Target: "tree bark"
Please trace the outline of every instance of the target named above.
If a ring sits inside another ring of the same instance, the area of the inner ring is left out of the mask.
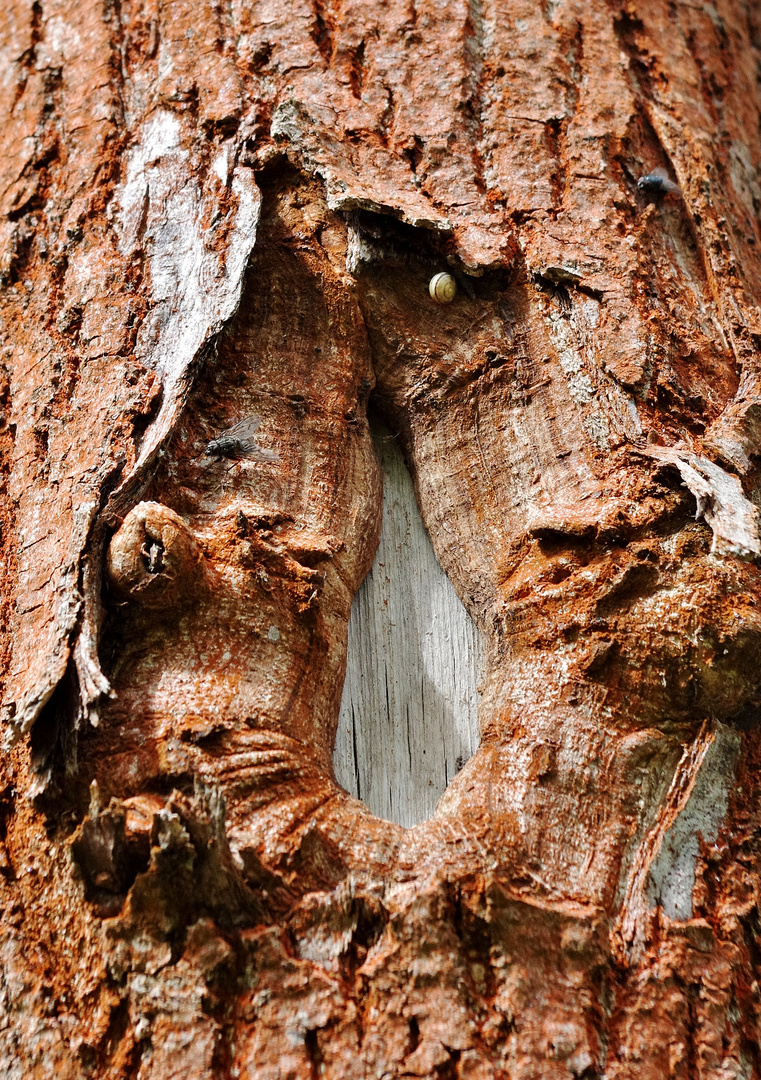
[[[8,0],[2,19],[2,366],[0,370],[3,775],[0,790],[0,1076],[195,1078],[507,1077],[524,1080],[760,1077],[761,639],[757,506],[761,504],[760,16],[751,0],[693,4],[652,0],[469,1],[251,0]],[[435,554],[484,640],[479,749],[449,783],[432,816],[411,829],[378,817],[336,783],[333,760],[352,600],[372,563],[381,526],[381,483],[367,409],[398,435]],[[439,305],[428,290],[438,273],[454,279],[455,299]]]

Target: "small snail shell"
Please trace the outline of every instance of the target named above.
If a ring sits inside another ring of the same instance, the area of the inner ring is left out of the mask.
[[[429,293],[432,299],[441,304],[446,304],[451,302],[455,297],[457,290],[457,285],[453,276],[447,273],[442,272],[437,274],[432,277],[429,283]]]

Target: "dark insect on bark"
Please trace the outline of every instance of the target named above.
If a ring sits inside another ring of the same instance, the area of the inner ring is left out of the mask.
[[[205,449],[206,456],[218,459],[237,461],[245,459],[266,462],[280,462],[280,457],[274,450],[260,447],[253,437],[260,426],[260,417],[253,414],[244,418],[224,431],[216,438],[209,441]]]
[[[661,167],[657,167],[648,174],[639,178],[637,182],[637,186],[639,190],[650,194],[670,194],[681,195],[681,188],[669,178],[665,169]]]

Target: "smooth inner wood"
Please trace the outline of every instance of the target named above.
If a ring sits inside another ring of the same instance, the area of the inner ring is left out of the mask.
[[[451,779],[478,748],[478,687],[483,655],[480,635],[437,560],[417,505],[413,484],[393,433],[377,424],[371,432],[383,475],[383,524],[379,546],[371,570],[354,598],[349,626],[347,666],[334,755],[337,782],[380,817],[408,827],[428,819]]]

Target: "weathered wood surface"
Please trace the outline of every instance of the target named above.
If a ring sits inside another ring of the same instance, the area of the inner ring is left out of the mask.
[[[348,628],[347,670],[339,716],[334,761],[337,781],[349,792],[362,800],[374,814],[404,826],[416,825],[433,815],[438,798],[478,747],[478,687],[483,661],[479,634],[438,562],[418,510],[413,485],[394,434],[382,427],[375,429],[373,440],[383,480],[383,522],[378,549],[371,570],[355,596]]]
[[[9,1076],[135,1078],[487,1077],[723,1080],[761,1075],[759,980],[761,687],[758,536],[761,307],[759,12],[741,0],[702,4],[652,0],[329,2],[11,0],[3,8],[0,65],[1,362],[3,779],[0,785],[0,1072]],[[432,816],[408,829],[374,814],[337,784],[332,766],[352,599],[372,564],[382,521],[379,470],[367,422],[368,401],[399,437],[434,551],[484,642],[479,749],[449,783]],[[256,413],[258,457],[205,455],[210,440]],[[448,307],[430,300],[428,280],[442,271],[456,276],[459,293]],[[660,166],[682,194],[637,186]]]

